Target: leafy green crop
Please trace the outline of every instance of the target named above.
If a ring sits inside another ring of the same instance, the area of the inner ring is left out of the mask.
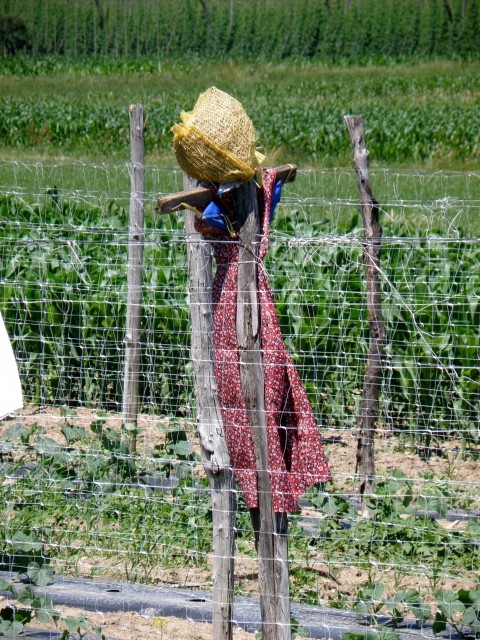
[[[51,202],[44,207],[7,196],[0,200],[1,217],[5,222],[12,216],[23,231],[12,243],[10,226],[2,223],[1,232],[4,242],[2,299],[5,321],[18,326],[17,345],[24,359],[25,395],[38,400],[42,397],[51,401],[69,397],[73,403],[86,401],[116,408],[119,404],[126,308],[127,224],[125,210],[113,202],[104,211],[80,202]],[[164,413],[184,402],[191,382],[188,376],[174,385],[172,372],[189,371],[187,347],[185,339],[188,313],[185,297],[186,284],[183,253],[175,251],[175,244],[164,243],[159,236],[151,240],[147,237],[145,258],[150,267],[144,274],[144,329],[161,337],[145,347],[141,390],[147,397],[146,404],[160,398]],[[41,380],[36,375],[43,369]]]
[[[123,370],[123,343],[126,306],[127,223],[125,210],[115,201],[101,208],[81,202],[50,198],[45,204],[32,204],[11,195],[0,199],[4,259],[0,273],[3,315],[8,326],[15,327],[14,342],[22,368],[25,396],[37,401],[98,404],[115,409],[121,405]],[[428,451],[433,438],[459,437],[466,447],[478,444],[479,370],[478,362],[480,309],[476,293],[480,288],[477,266],[480,252],[475,240],[444,240],[431,231],[428,238],[401,238],[407,230],[386,222],[382,252],[383,312],[387,330],[380,418],[394,430],[404,431]],[[318,245],[317,238],[328,233],[331,221],[302,220],[302,216],[289,213],[278,218],[267,261],[283,335],[324,425],[355,426],[368,342],[361,237],[357,235]],[[185,244],[180,235],[182,221],[176,216],[148,222],[145,246],[142,333],[141,405],[144,410],[183,413],[193,403],[189,342]],[[359,217],[356,213],[342,224],[344,229],[355,229]]]
[[[53,607],[51,601],[44,597],[36,594],[34,589],[30,585],[19,590],[2,578],[0,578],[0,590],[9,593],[22,606],[16,606],[8,605],[0,610],[0,636],[15,638],[24,631],[24,627],[33,619],[41,623],[45,623],[51,620],[55,622],[59,619],[59,614]],[[42,583],[33,581],[33,584],[37,584],[41,585]]]
[[[434,616],[432,612],[432,607],[423,600],[419,592],[415,590],[410,590],[406,592],[399,591],[390,599],[384,595],[385,586],[381,583],[370,584],[359,591],[354,606],[356,612],[363,617],[367,617],[371,621],[378,624],[378,618],[388,612],[391,616],[391,623],[396,626],[404,621],[405,615],[409,613],[414,616],[416,624],[421,628],[433,618],[432,630],[435,635],[441,634],[449,627],[455,631],[460,638],[478,638],[480,634],[480,592],[476,590],[469,590],[461,589],[457,592],[445,589],[435,591]],[[378,637],[383,637],[382,632],[388,633],[388,628],[381,625],[378,629]],[[352,634],[344,634],[344,640],[351,638]],[[398,634],[391,632],[393,636],[399,638]]]
[[[190,551],[189,561],[200,565],[211,544],[211,509],[207,492],[198,489],[203,480],[197,480],[194,489],[192,470],[197,459],[187,447],[188,441],[180,424],[175,429],[175,450],[170,450],[171,439],[166,439],[164,456],[159,448],[137,460],[130,456],[120,434],[100,420],[91,425],[89,437],[67,421],[62,428],[67,443],[60,444],[45,436],[39,428],[30,430],[27,447],[20,453],[16,446],[17,439],[27,437],[23,425],[14,425],[5,435],[2,450],[3,455],[8,454],[8,474],[20,473],[14,484],[3,487],[0,514],[4,519],[8,513],[8,540],[1,540],[3,552],[0,556],[0,569],[26,573],[34,584],[47,584],[53,575],[50,566],[52,552],[56,564],[61,563],[73,572],[80,553],[92,551],[93,545],[118,561],[120,573],[125,577],[145,581],[157,565],[172,566],[185,563],[185,549]],[[155,490],[141,479],[146,475],[164,480],[173,468],[179,482],[169,491]],[[38,509],[32,497],[41,494],[43,509]],[[116,542],[112,553],[112,530]],[[43,541],[48,530],[48,541]]]
[[[214,83],[240,100],[256,127],[260,147],[277,159],[309,165],[345,166],[351,162],[350,144],[343,118],[346,113],[361,113],[364,119],[370,155],[375,163],[448,166],[466,163],[474,166],[478,159],[480,122],[478,63],[431,63],[413,67],[409,65],[345,68],[295,62],[267,65],[258,62],[218,63],[170,63],[122,70],[117,64],[107,62],[92,74],[87,63],[38,75],[0,76],[0,139],[3,146],[15,151],[69,155],[98,159],[114,156],[126,159],[129,153],[128,104],[141,101],[148,117],[145,133],[147,153],[159,157],[171,156],[172,126],[179,119],[181,110],[192,110],[199,93]]]
[[[65,442],[56,442],[46,436],[36,424],[28,428],[18,422],[5,433],[2,445],[2,469],[16,481],[3,484],[0,517],[7,524],[1,544],[0,568],[23,573],[30,583],[23,591],[0,579],[0,589],[17,598],[21,607],[8,606],[0,612],[0,634],[13,635],[34,618],[41,622],[59,618],[49,602],[35,593],[35,587],[50,583],[53,569],[76,574],[81,557],[95,555],[115,562],[110,569],[127,580],[152,581],[158,568],[205,567],[212,546],[211,504],[206,482],[191,472],[196,461],[191,457],[191,444],[180,421],[171,421],[167,429],[160,427],[164,435],[163,448],[133,459],[122,448],[121,436],[100,419],[84,431],[67,419],[61,427]],[[368,570],[371,580],[342,604],[379,625],[377,637],[383,637],[382,619],[387,615],[395,627],[413,616],[420,628],[432,619],[436,634],[450,626],[463,636],[478,635],[478,590],[452,592],[434,587],[438,574],[474,576],[478,573],[478,523],[474,518],[465,530],[450,531],[440,526],[432,517],[418,512],[425,506],[413,480],[393,469],[389,478],[379,482],[376,495],[371,498],[372,519],[360,519],[354,506],[331,486],[309,489],[308,508],[314,507],[322,517],[316,519],[314,531],[302,529],[300,513],[290,515],[289,541],[291,589],[292,599],[318,604],[315,573],[309,561],[311,552],[321,553],[332,569],[338,563]],[[382,583],[374,581],[372,567],[394,567],[408,577],[410,567],[421,568],[431,580],[435,602],[411,588],[388,592]],[[253,534],[247,509],[240,502],[237,520],[238,544],[254,555]],[[173,468],[179,483],[161,491],[143,483],[144,474],[164,479]],[[84,633],[89,625],[83,618],[65,619],[67,631]],[[42,509],[38,508],[37,495],[42,495]],[[190,466],[190,474],[178,472]]]

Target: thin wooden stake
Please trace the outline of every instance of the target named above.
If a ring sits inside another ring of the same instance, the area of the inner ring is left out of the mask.
[[[260,226],[255,186],[252,181],[242,185],[233,192],[232,206],[237,218],[239,229],[238,285],[237,308],[237,336],[242,389],[251,427],[257,468],[257,485],[259,505],[251,514],[257,542],[260,600],[263,640],[291,640],[288,568],[288,546],[287,515],[273,513],[271,486],[268,470],[267,426],[264,402],[264,381],[261,345],[261,325],[257,294],[257,261]]]
[[[366,270],[366,299],[369,328],[369,350],[365,373],[359,420],[359,434],[357,445],[356,473],[360,482],[359,491],[362,498],[362,512],[365,517],[370,516],[365,497],[373,494],[375,487],[375,474],[374,443],[380,391],[382,379],[382,359],[386,333],[382,315],[381,298],[380,259],[382,230],[379,221],[379,206],[372,194],[369,171],[368,152],[365,142],[362,116],[347,115],[345,121],[351,138],[354,154],[354,162],[361,203],[361,211],[364,227],[364,251]]]
[[[194,375],[197,423],[203,462],[210,485],[213,515],[213,608],[212,612],[213,640],[232,640],[233,629],[232,620],[234,581],[234,557],[236,501],[233,483],[233,476],[224,433],[215,377],[214,366],[212,303],[211,297],[212,283],[212,262],[211,247],[194,228],[194,215],[187,211],[185,219],[188,261],[189,298],[191,321],[191,353]],[[198,182],[185,176],[184,183],[186,188],[197,186]]]
[[[139,376],[141,349],[140,341],[141,327],[142,297],[142,277],[144,238],[145,147],[144,140],[144,117],[143,106],[139,104],[129,106],[130,124],[131,160],[130,166],[131,180],[130,218],[129,228],[127,292],[127,308],[125,342],[124,382],[123,399],[123,425],[129,436],[130,453],[135,454],[136,446],[139,387]]]

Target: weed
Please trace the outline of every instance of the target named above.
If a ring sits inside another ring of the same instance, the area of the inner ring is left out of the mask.
[[[61,635],[60,640],[69,640],[73,638],[78,638],[81,640],[93,632],[98,639],[99,640],[105,640],[105,636],[102,632],[101,627],[92,627],[83,615],[76,617],[66,617],[64,621],[66,628]]]

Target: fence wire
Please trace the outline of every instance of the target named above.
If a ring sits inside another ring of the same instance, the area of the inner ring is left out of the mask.
[[[480,408],[480,295],[479,252],[480,174],[473,172],[420,172],[373,169],[370,176],[375,197],[380,202],[383,233],[381,257],[382,311],[387,330],[375,455],[377,477],[376,492],[369,500],[371,518],[361,518],[355,473],[357,424],[368,346],[361,220],[353,170],[300,171],[295,183],[286,187],[273,224],[270,248],[265,263],[285,341],[312,402],[333,473],[333,482],[309,490],[302,500],[302,511],[290,517],[290,574],[293,601],[357,611],[359,615],[419,615],[411,600],[463,625],[459,607],[449,618],[439,604],[447,593],[478,590],[480,511],[478,471]],[[23,387],[25,407],[0,424],[0,464],[2,485],[0,570],[25,570],[32,561],[50,566],[60,573],[208,589],[211,585],[211,503],[199,454],[191,367],[186,247],[182,214],[158,215],[153,209],[159,195],[181,189],[182,173],[171,167],[147,167],[146,226],[143,284],[142,355],[137,452],[131,455],[121,421],[128,234],[129,165],[54,164],[9,162],[0,165],[0,307],[15,351]],[[254,541],[248,514],[239,496],[236,551],[236,590],[241,595],[258,594]]]

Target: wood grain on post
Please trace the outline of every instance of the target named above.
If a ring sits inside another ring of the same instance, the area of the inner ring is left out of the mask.
[[[286,514],[275,514],[273,510],[271,487],[268,466],[267,426],[264,401],[264,381],[261,336],[261,324],[257,293],[257,260],[260,232],[260,226],[255,183],[251,181],[242,185],[233,192],[232,207],[236,214],[239,232],[237,319],[237,336],[242,390],[251,428],[257,469],[257,487],[259,503],[258,509],[252,510],[252,521],[256,535],[258,559],[260,600],[263,640],[291,640],[289,599]],[[282,530],[277,532],[277,521]]]
[[[212,499],[213,555],[212,586],[213,607],[212,614],[213,640],[232,640],[232,623],[234,580],[234,556],[236,501],[233,483],[233,474],[227,449],[217,391],[214,367],[212,299],[212,254],[210,246],[194,228],[194,214],[187,212],[185,218],[186,236],[188,256],[188,278],[191,325],[191,356],[193,367],[196,404],[196,417],[203,462],[209,481]],[[183,186],[196,188],[199,182],[185,176]]]
[[[361,211],[364,228],[364,252],[366,271],[366,300],[369,329],[369,347],[364,380],[359,419],[359,435],[357,445],[356,473],[360,483],[359,491],[362,497],[362,514],[367,517],[369,513],[365,498],[373,493],[375,488],[375,468],[374,451],[375,433],[382,376],[382,358],[386,335],[382,315],[381,296],[380,259],[382,230],[379,221],[379,206],[372,194],[369,171],[368,152],[365,143],[363,123],[361,116],[347,115],[345,121],[351,138],[354,155],[354,163],[361,204]]]
[[[128,249],[127,300],[127,308],[125,338],[125,352],[123,402],[123,425],[129,436],[130,453],[136,453],[136,442],[139,388],[139,377],[141,349],[142,279],[144,240],[144,207],[145,173],[144,113],[142,105],[129,105],[130,128],[131,160],[130,164],[131,184],[129,235]]]

